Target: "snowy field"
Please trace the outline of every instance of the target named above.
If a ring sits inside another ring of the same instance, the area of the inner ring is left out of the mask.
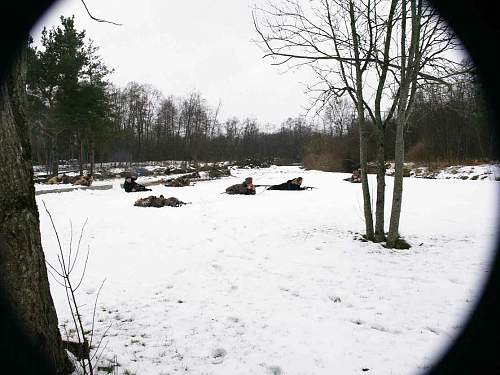
[[[364,231],[361,186],[342,181],[348,174],[300,170],[296,167],[274,167],[266,169],[232,171],[234,176],[181,188],[152,186],[153,194],[176,197],[192,204],[177,208],[142,208],[133,206],[134,201],[151,193],[124,193],[115,182],[113,189],[104,191],[77,191],[36,196],[40,211],[42,240],[47,259],[56,265],[57,243],[42,204],[43,199],[53,215],[65,248],[70,240],[70,219],[73,225],[74,241],[86,217],[88,221],[81,247],[91,249],[85,280],[78,292],[85,324],[91,326],[93,305],[99,285],[106,278],[96,309],[96,337],[108,328],[102,364],[117,358],[119,374],[339,374],[370,374],[389,375],[422,373],[458,332],[474,303],[488,270],[498,223],[496,215],[498,183],[493,181],[405,179],[401,232],[413,246],[410,250],[391,251],[379,245],[354,240],[356,233]],[[242,181],[247,175],[253,176],[255,185],[277,183],[301,175],[305,185],[319,187],[315,190],[296,192],[266,191],[259,187],[257,196],[232,196],[220,193],[228,186]],[[71,318],[62,288],[51,280],[51,288],[61,325],[69,327]],[[392,190],[392,177],[387,182],[388,212]]]

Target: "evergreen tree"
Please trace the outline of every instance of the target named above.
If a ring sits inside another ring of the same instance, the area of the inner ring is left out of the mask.
[[[77,31],[74,24],[74,17],[65,18],[61,15],[61,26],[55,27],[48,31],[45,27],[42,32],[41,44],[43,49],[39,50],[30,46],[28,54],[28,84],[30,117],[37,120],[32,122],[42,133],[49,141],[45,143],[50,146],[49,157],[47,158],[52,166],[51,171],[53,175],[57,175],[58,171],[59,150],[58,146],[61,141],[66,142],[66,149],[77,145],[80,165],[80,173],[83,172],[84,147],[86,144],[92,159],[96,137],[100,132],[101,126],[109,123],[106,119],[109,115],[109,102],[105,78],[110,72],[97,54],[98,48],[93,45],[92,41],[85,42],[86,31]]]

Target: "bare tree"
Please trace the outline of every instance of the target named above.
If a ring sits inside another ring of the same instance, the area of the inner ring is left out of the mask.
[[[322,118],[323,126],[323,132],[331,137],[341,137],[347,134],[349,128],[355,119],[354,110],[351,103],[347,99],[334,97],[325,104]]]
[[[401,14],[399,48],[399,77],[393,72],[396,81],[397,89],[392,108],[397,107],[396,112],[395,171],[392,205],[387,247],[391,248],[396,247],[399,236],[399,224],[401,212],[403,185],[404,139],[404,132],[411,112],[420,78],[425,82],[429,81],[449,85],[449,79],[472,68],[458,63],[446,57],[445,52],[458,47],[456,41],[444,21],[431,7],[421,0],[401,1]],[[425,70],[432,69],[429,73]]]
[[[447,52],[457,47],[457,43],[442,20],[427,4],[414,0],[408,10],[409,0],[321,0],[311,1],[305,6],[297,0],[284,0],[269,3],[265,8],[256,8],[253,14],[255,27],[265,51],[265,56],[273,60],[273,65],[283,65],[293,68],[308,66],[318,78],[306,88],[314,99],[310,107],[322,109],[334,97],[349,97],[355,106],[360,138],[360,158],[366,235],[368,239],[380,242],[385,240],[384,223],[385,197],[385,169],[386,155],[385,132],[388,123],[396,116],[402,123],[398,136],[396,188],[392,232],[397,233],[396,211],[400,212],[402,191],[403,129],[410,112],[417,85],[425,83],[444,83],[459,70],[459,64],[447,57]],[[377,147],[377,196],[374,228],[367,173],[368,123],[373,123]],[[411,26],[407,26],[407,18],[412,19]],[[391,240],[389,246],[395,245]]]

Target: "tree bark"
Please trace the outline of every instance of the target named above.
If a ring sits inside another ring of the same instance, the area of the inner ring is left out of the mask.
[[[39,227],[39,217],[35,199],[28,126],[26,122],[24,110],[25,106],[25,51],[20,51],[12,71],[0,85],[0,142],[2,149],[0,156],[0,184],[2,191],[0,198],[0,283],[3,295],[29,342],[28,346],[42,357],[24,358],[23,369],[16,369],[20,373],[42,373],[41,368],[46,368],[43,358],[56,369],[56,373],[63,374],[71,371],[72,367],[62,346],[57,317],[50,291],[44,255],[42,248]],[[7,358],[15,363],[16,358]]]
[[[383,130],[377,127],[376,129],[377,135],[377,198],[376,202],[375,225],[375,242],[381,242],[385,241],[384,226],[385,200],[385,139]]]

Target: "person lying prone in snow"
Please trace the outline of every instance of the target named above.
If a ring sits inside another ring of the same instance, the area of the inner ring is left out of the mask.
[[[136,177],[128,176],[125,181],[123,185],[124,191],[128,192],[151,191],[152,190],[145,187],[146,186],[136,183],[135,180],[137,179]]]
[[[161,194],[159,197],[153,196],[138,199],[134,204],[134,206],[143,207],[158,207],[156,208],[168,206],[173,207],[179,207],[188,203],[183,202],[175,197],[164,198]]]
[[[351,177],[344,179],[344,181],[347,181],[353,183],[361,183],[361,173],[359,169],[355,170],[354,170]]]
[[[306,187],[301,187],[302,181],[302,177],[297,177],[297,178],[289,180],[281,184],[269,186],[268,190],[296,190],[294,191],[301,190],[306,190]]]
[[[231,186],[226,189],[226,193],[229,194],[255,195],[256,193],[255,186],[253,185],[253,181],[252,177],[247,177],[244,182],[240,184],[236,184]]]

